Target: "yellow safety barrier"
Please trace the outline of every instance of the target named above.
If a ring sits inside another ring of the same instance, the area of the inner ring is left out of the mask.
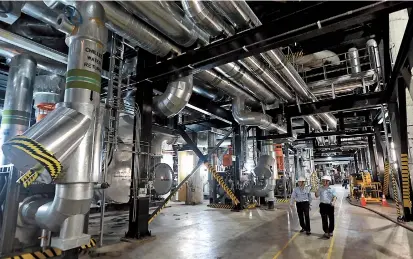
[[[396,180],[395,170],[392,166],[391,172],[392,170],[392,176],[391,174],[392,182],[393,192],[394,200],[396,205],[397,215],[398,213],[398,218],[400,218],[402,217],[400,209],[399,199],[398,194]]]
[[[20,150],[24,152],[39,162],[42,167],[36,168],[32,168],[21,177],[17,180],[22,183],[24,187],[30,186],[38,177],[45,167],[51,177],[52,181],[56,179],[62,170],[62,166],[55,156],[47,150],[39,143],[35,141],[24,136],[16,136],[11,139],[4,144],[6,146],[11,146]]]
[[[38,251],[17,255],[10,257],[6,257],[2,259],[43,259],[57,257],[62,255],[63,251],[57,248],[50,248],[43,251]],[[96,246],[96,241],[92,238],[91,237],[89,244],[81,246],[79,249],[80,249],[80,253],[85,252],[87,252],[87,249],[91,248]]]
[[[224,180],[217,172],[213,166],[208,163],[205,163],[205,165],[208,169],[208,170],[213,176],[220,186],[223,188],[227,195],[228,195],[235,205],[239,204],[240,203],[230,188],[226,185]]]
[[[289,203],[290,201],[290,199],[276,199],[276,202],[279,203]]]
[[[230,204],[210,204],[206,206],[209,206],[207,207],[213,208],[228,209],[234,209],[235,207],[234,205]]]
[[[402,188],[402,193],[403,203],[403,207],[407,208],[411,208],[412,206],[410,199],[410,185],[409,174],[408,155],[406,154],[401,154],[401,162],[402,180],[402,184],[401,182]]]
[[[384,180],[383,189],[383,193],[386,197],[389,193],[389,186],[390,170],[390,165],[388,160],[386,160],[384,166]]]

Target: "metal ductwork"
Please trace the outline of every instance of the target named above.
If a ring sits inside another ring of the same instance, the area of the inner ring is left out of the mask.
[[[317,101],[317,98],[313,95],[312,95],[307,86],[296,70],[294,68],[287,60],[281,50],[277,49],[266,52],[262,55],[272,66],[276,71],[295,91],[298,96],[304,101]],[[245,26],[249,26],[253,27],[263,25],[245,1],[228,1],[232,3],[225,3],[223,7],[220,8],[223,10],[227,10],[230,8],[234,9],[226,15],[236,15],[234,19],[230,18],[231,23],[235,24],[240,22],[242,17],[248,15],[251,17],[247,20],[245,20]],[[335,129],[337,126],[337,122],[333,115],[329,114],[319,114],[319,116],[331,129]],[[222,1],[218,1],[214,4],[221,6]],[[240,10],[243,12],[237,14],[236,10]]]
[[[257,112],[252,112],[245,109],[245,100],[241,97],[236,97],[233,99],[232,112],[235,121],[241,125],[250,126],[257,126],[261,129],[271,131],[277,130],[281,134],[287,133],[287,129],[283,126],[273,123],[272,118],[270,115],[265,114]]]
[[[30,122],[31,108],[33,97],[33,86],[35,81],[36,69],[36,61],[33,57],[24,54],[14,56],[9,65],[10,66],[5,97],[1,123],[1,135],[0,144],[2,144],[14,136],[23,134],[28,129]],[[7,164],[6,159],[2,156],[1,160],[1,165]]]
[[[209,99],[216,102],[220,101],[224,101],[228,99],[228,96],[227,96],[221,91],[216,88],[209,85],[208,85],[200,80],[197,80],[195,77],[194,79],[193,92]],[[199,82],[194,82],[197,81]]]
[[[230,25],[226,24],[222,17],[213,12],[205,4],[205,2],[196,0],[182,0],[181,2],[184,10],[187,15],[192,21],[195,25],[204,30],[212,36],[215,37],[221,35],[229,36],[234,34],[235,30]]]
[[[154,98],[153,102],[157,110],[167,117],[172,117],[179,113],[188,103],[190,98],[192,94],[193,86],[193,75],[182,77],[175,81],[169,83],[167,88],[165,92],[161,95]]]
[[[371,39],[367,41],[366,46],[368,52],[370,64],[371,64],[371,68],[376,72],[378,77],[381,78],[382,76],[382,70],[380,58],[379,49],[377,42],[373,39]]]
[[[83,21],[76,29],[76,33],[69,36],[68,41],[69,49],[65,96],[63,103],[58,104],[57,108],[42,120],[24,133],[25,137],[42,145],[47,151],[55,156],[59,162],[63,164],[63,172],[56,177],[56,188],[54,200],[39,207],[35,216],[37,224],[42,228],[56,232],[60,230],[59,236],[51,238],[51,246],[64,250],[70,249],[86,244],[90,241],[90,235],[83,233],[84,216],[89,210],[93,194],[93,183],[91,177],[93,166],[93,144],[95,133],[95,123],[100,102],[100,92],[101,70],[103,55],[106,48],[107,34],[107,29],[101,25],[105,19],[105,12],[103,6],[96,2],[76,2],[76,8],[82,17]],[[19,170],[26,172],[34,168],[38,170],[40,165],[36,158],[10,145],[3,145],[3,152]],[[94,61],[90,61],[89,56],[92,56]],[[47,175],[45,172],[40,175]]]
[[[40,1],[27,1],[23,6],[21,10],[21,12],[34,18],[47,24],[49,24],[55,27],[58,25],[57,22],[58,12],[52,9],[48,8],[44,2]]]
[[[197,78],[221,90],[227,94],[232,97],[236,97],[239,96],[244,98],[246,102],[250,105],[255,105],[259,102],[254,97],[242,89],[237,86],[228,79],[220,75],[213,70],[205,70],[193,75]]]
[[[348,50],[347,57],[351,71],[351,74],[356,74],[361,72],[361,67],[359,55],[357,48],[351,48]]]
[[[238,29],[245,29],[253,26],[259,22],[258,18],[255,15],[249,7],[249,6],[241,2],[237,1],[211,1],[211,5],[222,15],[232,22],[233,26]]]
[[[229,78],[239,83],[243,86],[245,90],[247,90],[261,101],[266,104],[270,104],[274,103],[277,99],[274,93],[273,93],[266,88],[266,86],[257,79],[250,73],[244,69],[239,65],[233,62],[218,67],[215,69],[225,75]]]
[[[4,42],[0,40],[0,56],[2,56],[8,59],[12,59],[15,56],[21,54],[27,54],[32,56],[36,58],[37,64],[37,68],[51,73],[54,74],[64,76],[66,72],[66,66],[61,64],[53,63],[46,60],[42,57],[33,53],[23,50],[12,45],[8,43]]]
[[[104,7],[106,15],[105,26],[111,31],[126,39],[134,46],[138,46],[155,55],[163,57],[171,53],[176,54],[180,54],[181,50],[165,38],[164,36],[157,32],[149,26],[140,21],[116,3],[108,1],[100,1],[100,4]],[[68,0],[59,1],[54,0],[50,1],[44,1],[51,9],[58,8],[60,4],[71,5],[76,1]]]
[[[179,45],[186,47],[192,46],[199,38],[201,43],[205,44],[209,42],[208,35],[202,32],[187,19],[180,16],[182,11],[174,2],[160,1],[126,1],[124,2],[118,2],[123,6],[137,16],[154,27]]]

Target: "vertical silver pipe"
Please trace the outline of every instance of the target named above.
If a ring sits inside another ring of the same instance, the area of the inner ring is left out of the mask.
[[[347,54],[349,64],[351,69],[351,73],[354,74],[360,73],[361,71],[361,66],[359,57],[359,53],[357,49],[355,48],[350,48],[348,51],[348,56]]]
[[[2,114],[0,142],[0,146],[12,137],[22,134],[27,130],[29,126],[32,107],[33,95],[33,87],[35,80],[37,63],[34,58],[26,54],[21,54],[13,57],[10,63],[10,66],[3,110]],[[1,152],[1,165],[8,163],[3,156],[3,152]]]

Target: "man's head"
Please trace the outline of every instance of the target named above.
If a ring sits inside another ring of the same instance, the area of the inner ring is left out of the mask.
[[[323,186],[328,187],[330,182],[331,182],[331,177],[329,176],[323,176],[322,179],[322,184]]]
[[[298,186],[301,187],[305,186],[305,181],[306,181],[305,177],[299,177],[298,180]]]

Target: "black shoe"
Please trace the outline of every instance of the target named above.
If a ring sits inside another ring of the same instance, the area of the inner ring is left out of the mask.
[[[306,233],[307,235],[311,235],[311,231],[307,231]]]
[[[303,229],[301,229],[300,232],[301,233],[305,232],[305,230]]]
[[[328,233],[326,233],[322,236],[325,237],[326,239],[330,239],[330,237]]]

